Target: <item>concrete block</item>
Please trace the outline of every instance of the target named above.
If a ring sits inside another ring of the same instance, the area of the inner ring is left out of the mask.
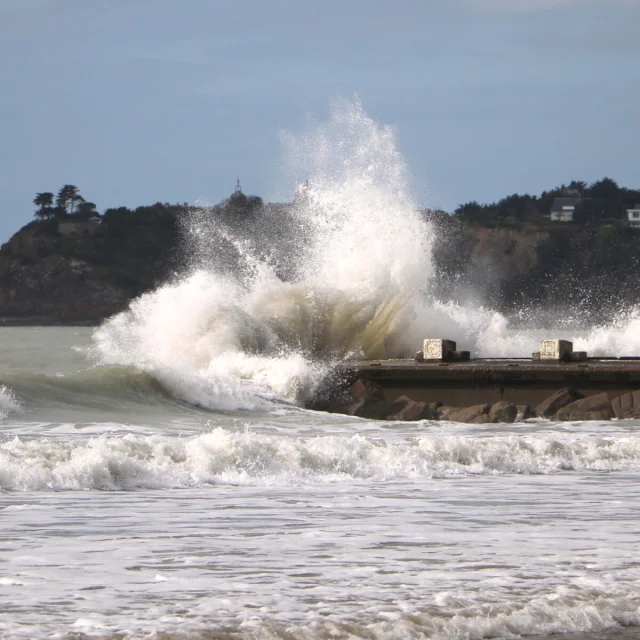
[[[455,341],[440,339],[425,339],[423,347],[423,356],[425,360],[447,360],[452,352],[456,352],[456,345]]]
[[[571,362],[583,362],[588,360],[587,352],[583,351],[574,351],[568,355],[568,360]]]
[[[564,361],[568,359],[573,350],[573,343],[565,340],[543,340],[540,344],[540,360],[547,360]]]

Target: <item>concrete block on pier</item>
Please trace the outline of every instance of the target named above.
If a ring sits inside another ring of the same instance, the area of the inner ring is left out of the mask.
[[[423,346],[423,354],[424,360],[447,360],[452,353],[456,351],[456,342],[454,341],[442,339],[425,339]]]
[[[547,360],[564,361],[569,359],[570,355],[573,351],[573,343],[565,340],[542,340],[540,344],[539,360]]]

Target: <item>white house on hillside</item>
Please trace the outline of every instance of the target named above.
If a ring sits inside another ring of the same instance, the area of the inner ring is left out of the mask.
[[[559,197],[554,200],[550,215],[551,221],[562,222],[572,222],[576,206],[580,202],[580,198],[570,197]]]
[[[627,210],[627,214],[630,227],[640,227],[640,204],[636,204],[635,207]]]

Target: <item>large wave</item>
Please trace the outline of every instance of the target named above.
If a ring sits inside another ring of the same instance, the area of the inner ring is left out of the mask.
[[[430,292],[435,276],[431,259],[434,231],[411,198],[407,168],[397,148],[393,129],[374,122],[356,100],[335,102],[328,123],[313,124],[301,135],[285,134],[285,171],[299,187],[292,206],[267,208],[255,219],[227,221],[211,208],[200,207],[185,219],[185,274],[134,301],[127,311],[111,319],[95,332],[94,344],[98,362],[143,367],[180,399],[214,409],[258,408],[275,397],[301,403],[308,397],[331,363],[344,358],[384,358],[414,355],[425,337],[452,338],[475,356],[525,356],[536,350],[541,334],[520,321],[518,330],[512,330],[505,315],[482,306],[435,299]],[[615,325],[580,331],[555,331],[553,337],[568,337],[593,354],[640,353],[640,315],[632,310]],[[235,254],[235,266],[230,270],[226,246]]]

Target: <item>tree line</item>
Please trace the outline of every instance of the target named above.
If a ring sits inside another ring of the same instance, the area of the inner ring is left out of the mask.
[[[79,188],[74,185],[66,184],[61,187],[55,196],[53,192],[38,192],[32,202],[38,207],[34,214],[36,218],[43,220],[76,215],[77,216],[86,217],[92,215],[97,215],[96,204],[88,201],[80,194]]]
[[[619,186],[615,180],[606,177],[589,185],[583,181],[574,181],[544,192],[539,196],[524,194],[513,194],[491,204],[481,204],[476,201],[468,202],[457,207],[454,214],[464,220],[474,224],[496,226],[504,225],[514,222],[536,222],[548,216],[555,198],[570,197],[579,199],[574,215],[573,221],[579,224],[600,223],[626,219],[626,210],[640,203],[640,191]]]
[[[543,192],[539,196],[526,194],[513,194],[493,203],[481,204],[474,200],[458,206],[453,213],[459,220],[478,225],[497,226],[526,222],[535,223],[547,218],[555,198],[572,197],[579,200],[574,213],[573,222],[580,224],[603,223],[626,219],[626,210],[640,203],[640,191],[620,186],[615,180],[606,177],[591,184],[575,180]],[[35,217],[42,220],[70,216],[85,218],[98,214],[95,203],[86,200],[75,185],[67,184],[62,186],[56,194],[49,192],[38,192],[33,201],[36,206]],[[211,210],[231,221],[259,211],[264,203],[257,196],[246,196],[237,188],[235,193]],[[168,206],[158,203],[150,207],[139,207],[134,211],[123,206],[105,211],[105,217],[127,217],[137,213],[149,215],[149,208],[162,214]],[[172,204],[171,209],[180,209]]]

